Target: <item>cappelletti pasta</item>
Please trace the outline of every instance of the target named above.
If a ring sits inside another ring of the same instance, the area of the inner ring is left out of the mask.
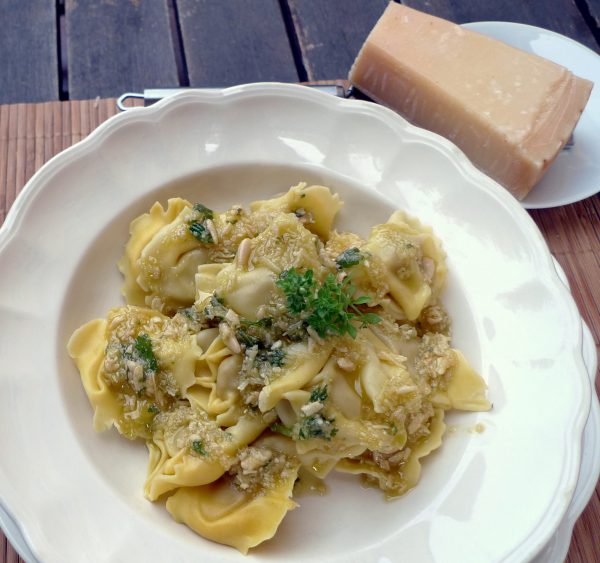
[[[429,228],[399,210],[384,224],[374,226],[366,240],[355,233],[334,231],[333,222],[343,202],[326,187],[300,183],[280,197],[252,203],[248,211],[237,205],[221,213],[179,198],[169,199],[166,209],[158,203],[131,223],[130,237],[119,265],[125,279],[123,290],[126,304],[76,330],[67,345],[94,411],[94,427],[100,431],[114,426],[125,438],[146,440],[149,452],[148,472],[143,493],[151,501],[166,497],[166,507],[173,517],[206,538],[235,547],[243,553],[273,536],[288,510],[295,508],[294,491],[316,487],[332,471],[358,474],[393,498],[416,486],[421,470],[420,460],[442,444],[446,409],[488,410],[484,381],[450,343],[450,320],[440,301],[446,275],[445,256],[439,241]]]

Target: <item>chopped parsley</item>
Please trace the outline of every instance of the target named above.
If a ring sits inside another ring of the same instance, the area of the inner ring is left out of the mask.
[[[204,223],[197,221],[193,221],[188,224],[188,228],[191,234],[199,241],[206,244],[210,244],[214,242],[212,236],[210,232]]]
[[[151,341],[148,335],[144,334],[140,334],[136,339],[134,343],[134,359],[138,361],[143,365],[144,373],[148,372],[155,373],[158,371],[158,362],[154,353],[153,350]]]
[[[262,342],[260,338],[250,333],[242,328],[238,328],[236,331],[236,338],[240,344],[247,348],[251,348],[254,346],[259,346]]]
[[[328,419],[319,414],[314,415],[302,418],[297,425],[297,432],[298,440],[304,440],[314,438],[320,438],[329,441],[337,434],[338,430],[333,424],[335,419]]]
[[[213,219],[214,215],[213,211],[202,204],[198,203],[193,206],[194,211],[195,211],[199,214],[201,219]]]
[[[239,343],[249,348],[255,346],[264,347],[264,342],[267,338],[267,333],[272,326],[273,322],[272,318],[268,317],[256,321],[252,321],[245,319],[241,319],[240,325],[236,330],[236,337]]]
[[[160,410],[155,404],[151,404],[148,408],[147,411],[153,414],[157,414],[161,411]]]
[[[214,293],[211,297],[209,302],[204,309],[203,314],[206,319],[211,320],[215,319],[219,321],[222,321],[227,313],[227,309],[224,305],[223,299],[222,299]]]
[[[213,211],[199,202],[192,207],[196,214],[196,218],[188,223],[188,229],[193,236],[199,241],[206,244],[214,243],[213,237],[206,225],[206,220],[213,219],[214,215]]]
[[[329,419],[319,413],[308,416],[302,416],[296,424],[291,428],[277,422],[270,426],[271,430],[291,438],[297,441],[319,438],[329,441],[337,434],[338,430],[334,425],[335,419]],[[322,403],[326,401],[328,397],[327,384],[315,387],[312,391],[309,400],[307,404],[318,402]]]
[[[312,269],[302,273],[292,268],[282,273],[275,284],[284,291],[289,312],[296,315],[301,315],[307,326],[315,330],[322,339],[332,335],[343,335],[347,334],[354,338],[358,335],[354,322],[360,322],[362,327],[371,324],[375,324],[381,321],[380,317],[373,313],[363,313],[358,306],[367,304],[371,299],[367,296],[354,297],[356,289],[351,284],[349,275],[339,283],[331,272],[327,275],[322,285],[318,287]]]
[[[327,385],[322,385],[324,386],[314,388],[311,393],[309,401],[310,403],[315,402],[320,402],[322,403],[326,401],[328,397]]]
[[[200,440],[193,440],[191,444],[191,449],[196,453],[202,456],[207,456],[208,454],[207,450],[206,450],[202,441]]]
[[[259,350],[256,357],[256,361],[269,364],[274,367],[281,367],[285,362],[285,351],[281,348],[277,348],[277,349]]]
[[[269,344],[273,338],[274,334],[272,330],[273,326],[273,319],[268,317],[254,321],[241,318],[240,325],[236,330],[236,337],[239,343],[247,349],[257,347],[258,349],[255,358],[255,362],[259,363],[268,364],[273,367],[280,367],[284,364],[285,356],[285,351],[282,347],[274,348]]]
[[[346,250],[340,254],[336,257],[335,261],[338,267],[342,269],[351,267],[359,264],[363,258],[363,256],[358,248],[354,247]]]
[[[306,417],[302,417],[292,428],[288,427],[279,422],[271,424],[270,428],[272,431],[291,438],[296,441],[299,441],[317,438],[323,439],[329,441],[337,434],[338,430],[334,425],[335,420],[326,418],[318,414]]]

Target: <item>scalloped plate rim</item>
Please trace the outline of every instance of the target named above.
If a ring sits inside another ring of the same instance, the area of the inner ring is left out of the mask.
[[[560,281],[552,265],[552,259],[541,234],[530,217],[506,191],[474,167],[456,146],[439,136],[411,125],[392,111],[370,103],[331,98],[326,94],[315,92],[301,86],[272,83],[258,83],[227,88],[220,92],[202,93],[195,91],[186,92],[164,100],[148,108],[140,108],[112,117],[102,124],[86,138],[49,160],[31,179],[16,200],[9,212],[5,222],[0,229],[0,255],[16,240],[29,208],[38,192],[43,189],[46,181],[63,167],[68,166],[82,154],[94,150],[95,146],[109,139],[112,132],[135,121],[160,121],[168,116],[168,110],[186,102],[201,104],[227,101],[239,96],[272,94],[289,96],[293,98],[298,96],[309,97],[327,109],[336,107],[344,111],[366,113],[400,130],[404,131],[444,153],[446,157],[455,162],[461,175],[471,177],[484,185],[490,196],[500,205],[524,220],[535,239],[536,258],[545,269],[548,276],[547,283],[560,284],[564,300],[572,314],[580,317],[571,295]],[[549,539],[561,519],[557,519],[555,528],[539,533],[539,524],[531,533],[538,538],[533,548],[525,549],[528,557],[535,555]],[[576,444],[570,456],[572,465],[562,470],[570,475],[568,483],[575,486],[580,455]],[[587,410],[583,409],[575,419],[575,434],[580,437],[587,417]],[[578,374],[587,380],[582,358],[574,353]],[[570,503],[563,501],[557,511],[564,515]],[[580,334],[573,344],[572,350],[582,343]],[[514,555],[521,552],[524,545],[515,546]],[[17,524],[26,538],[26,530]],[[3,506],[10,517],[11,513],[3,502]],[[35,554],[37,549],[28,542]]]

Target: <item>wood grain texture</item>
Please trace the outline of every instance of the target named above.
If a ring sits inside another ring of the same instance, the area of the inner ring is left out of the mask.
[[[22,559],[20,558],[18,554],[13,547],[8,541],[0,530],[0,563],[27,563]]]
[[[127,91],[139,91],[149,87],[166,87],[179,85],[173,45],[167,0],[67,0],[65,13],[67,37],[68,85],[70,99],[117,96]]]
[[[496,0],[492,2],[484,2],[480,0],[402,0],[404,5],[459,23],[464,23],[476,21],[510,21],[532,25],[555,31],[572,38],[598,52],[599,45],[583,17],[574,0],[546,0],[542,2],[524,2],[520,0]]]
[[[326,0],[287,0],[308,80],[325,80],[334,77],[347,77],[352,64],[367,36],[388,4],[388,0]]]
[[[56,21],[56,9],[54,0],[1,0],[0,5],[0,20],[2,27],[0,34],[0,103],[27,102],[35,102],[59,99]]]
[[[533,210],[529,213],[538,225],[549,245],[553,254],[565,270],[582,316],[594,335],[596,348],[600,352],[600,316],[598,312],[600,308],[600,196],[596,195],[582,202],[549,210]]]
[[[179,19],[183,41],[190,85],[220,87],[256,81],[271,81],[294,82],[298,80],[291,48],[279,5],[278,0],[230,0],[225,2],[210,0],[177,0]]]
[[[33,172],[56,153],[87,136],[93,129],[116,112],[115,100],[101,100],[0,105],[0,225],[16,196]],[[600,195],[572,205],[559,208],[531,211],[531,216],[540,228],[552,252],[564,268],[570,283],[573,295],[584,318],[590,327],[598,350],[600,338]],[[597,539],[600,528],[600,483],[588,506],[576,524],[567,559],[567,563],[600,563],[600,543]],[[0,531],[0,563],[22,563],[14,549]],[[596,389],[600,394],[600,380],[596,378]]]
[[[576,0],[577,5],[584,18],[587,25],[594,36],[598,44],[600,44],[600,0]]]

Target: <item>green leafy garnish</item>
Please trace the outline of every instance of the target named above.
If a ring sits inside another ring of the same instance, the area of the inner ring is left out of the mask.
[[[299,314],[307,309],[313,296],[316,285],[311,268],[302,274],[298,272],[295,268],[284,271],[276,282],[276,286],[283,290],[287,299],[287,308],[293,314]]]
[[[302,418],[298,425],[298,440],[304,440],[314,438],[320,438],[329,441],[337,434],[338,430],[333,424],[335,419],[328,419],[318,414],[310,416]]]
[[[245,319],[241,319],[240,325],[236,330],[236,337],[239,343],[249,348],[255,346],[264,347],[264,343],[267,339],[267,333],[271,333],[268,329],[272,328],[273,318],[268,317],[254,321],[252,321]]]
[[[215,319],[219,321],[222,321],[227,313],[227,309],[224,305],[223,300],[214,293],[211,297],[209,302],[203,310],[203,314],[206,319],[211,320]]]
[[[188,229],[193,236],[199,241],[206,244],[210,244],[214,243],[213,237],[206,225],[206,221],[214,217],[213,211],[202,204],[199,203],[194,205],[193,209],[196,213],[196,217],[188,223]]]
[[[145,334],[140,334],[136,339],[134,343],[134,358],[143,364],[144,373],[149,372],[156,373],[158,370],[158,362],[154,354],[150,338]]]
[[[380,317],[373,313],[363,313],[358,306],[367,304],[371,299],[367,296],[354,297],[356,289],[351,285],[349,276],[338,282],[333,274],[329,273],[319,288],[313,276],[313,271],[309,269],[302,274],[293,268],[283,272],[276,284],[286,295],[288,311],[293,314],[302,314],[307,325],[316,331],[322,339],[332,335],[343,335],[347,334],[354,338],[358,335],[354,322],[359,322],[363,327],[369,324],[375,324],[381,321]]]
[[[307,417],[303,417],[291,428],[279,422],[271,424],[270,429],[275,432],[291,438],[297,441],[306,440],[314,438],[320,438],[329,441],[337,434],[338,430],[334,425],[335,419],[329,419],[319,414],[315,414]]]
[[[200,215],[200,219],[213,219],[214,215],[213,211],[202,204],[198,203],[193,206],[194,211],[195,211]]]
[[[309,402],[320,402],[322,403],[326,401],[328,397],[327,385],[324,385],[320,387],[315,387],[312,391],[310,397]]]
[[[264,317],[266,318],[259,319],[255,321],[244,319],[241,320],[241,324],[247,327],[267,328],[271,328],[273,324],[273,317]]]
[[[250,321],[246,319],[241,319],[240,325],[235,332],[236,337],[239,343],[249,348],[256,346],[260,348],[266,348],[265,343],[270,333],[270,329],[273,324],[273,320],[271,317],[267,317],[256,321]]]
[[[286,353],[284,349],[281,345],[273,347],[271,343],[275,339],[277,332],[274,332],[273,322],[273,318],[267,317],[253,321],[246,319],[240,319],[240,325],[235,330],[236,338],[252,359],[252,365],[260,369],[264,367],[265,364],[272,367],[281,367],[285,362]],[[255,349],[254,353],[248,352],[248,349]]]
[[[280,367],[284,364],[285,356],[285,351],[281,348],[276,348],[278,349],[259,350],[256,356],[256,360],[260,362],[267,363],[272,366],[276,367]]]
[[[252,334],[240,327],[236,331],[236,338],[240,344],[246,346],[247,348],[251,348],[255,346],[259,346],[262,342],[260,338]]]
[[[354,298],[355,288],[351,285],[349,276],[338,283],[331,272],[326,278],[323,284],[318,290],[316,296],[313,300],[310,314],[308,318],[308,324],[323,338],[331,334],[343,335],[348,334],[354,339],[358,333],[353,322],[360,322],[362,327],[371,324],[375,324],[381,321],[380,317],[373,313],[363,313],[357,306],[367,304],[370,300],[368,296],[361,296],[356,299]]]
[[[351,267],[360,263],[363,258],[363,256],[358,248],[354,247],[346,250],[340,254],[336,257],[335,261],[338,267],[343,269]]]
[[[196,453],[203,456],[207,456],[208,454],[207,450],[206,450],[202,441],[200,440],[194,440],[191,445],[191,449]]]
[[[197,221],[193,221],[188,224],[188,228],[191,234],[199,241],[206,244],[210,244],[214,242],[212,236],[210,232],[204,223]]]
[[[152,404],[148,407],[147,411],[153,414],[158,414],[160,411],[158,407],[154,404]]]

